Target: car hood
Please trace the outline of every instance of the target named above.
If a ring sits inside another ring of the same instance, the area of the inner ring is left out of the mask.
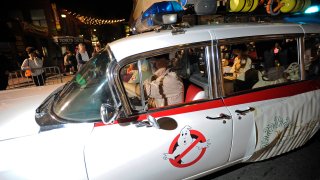
[[[0,141],[3,140],[10,139],[37,133],[39,132],[40,126],[36,123],[35,118],[35,111],[45,98],[49,95],[56,89],[65,83],[58,84],[45,86],[34,87],[19,89],[0,91]]]

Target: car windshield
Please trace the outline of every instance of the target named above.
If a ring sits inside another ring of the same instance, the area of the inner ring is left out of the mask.
[[[110,59],[107,51],[102,51],[98,55],[89,60],[85,65],[63,89],[58,95],[54,103],[53,110],[55,114],[66,121],[83,122],[100,121],[100,107],[102,103],[106,103],[112,106],[115,104],[113,98],[108,82],[108,79],[106,74],[106,70],[111,60]]]

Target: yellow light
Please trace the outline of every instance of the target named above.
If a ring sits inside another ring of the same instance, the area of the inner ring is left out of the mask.
[[[71,15],[71,14],[81,22],[85,24],[93,25],[97,25],[112,24],[122,22],[126,20],[124,19],[100,19],[92,17],[87,16],[83,16],[79,14],[71,12],[72,11],[65,10],[65,12],[66,12]],[[65,17],[61,15],[64,19]]]

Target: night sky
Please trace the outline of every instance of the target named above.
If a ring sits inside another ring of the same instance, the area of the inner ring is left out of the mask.
[[[126,21],[128,21],[133,7],[133,0],[114,0],[116,1],[108,0],[52,0],[52,2],[56,2],[56,4],[60,7],[85,16],[88,16],[96,18],[109,19],[126,19]]]

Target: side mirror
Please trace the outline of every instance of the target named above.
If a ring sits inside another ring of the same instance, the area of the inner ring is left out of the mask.
[[[114,123],[115,120],[118,116],[119,112],[119,108],[116,108],[108,104],[104,103],[102,104],[101,105],[100,110],[100,114],[102,121],[106,124],[110,124]]]

